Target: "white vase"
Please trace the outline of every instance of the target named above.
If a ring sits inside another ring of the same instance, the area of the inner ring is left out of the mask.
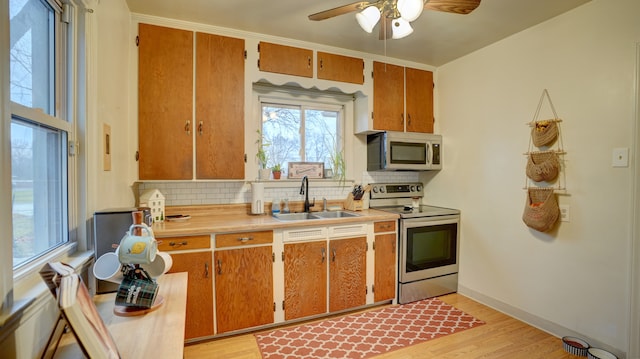
[[[271,175],[271,170],[267,168],[265,169],[259,169],[259,179],[262,180],[269,180]]]

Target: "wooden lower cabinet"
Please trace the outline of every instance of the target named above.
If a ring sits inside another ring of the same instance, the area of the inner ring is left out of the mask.
[[[217,333],[221,333],[274,323],[273,268],[273,254],[271,246],[257,246],[237,249],[221,250],[216,250],[214,254],[215,288]]]
[[[396,247],[397,237],[395,233],[389,233],[387,234],[380,234],[375,236],[374,254],[375,258],[374,273],[374,302],[378,302],[395,298],[396,278]]]
[[[366,237],[352,238],[329,240],[329,251],[328,255],[329,263],[329,311],[333,312],[364,305],[366,304],[366,256],[367,248]]]
[[[284,245],[284,268],[285,294],[284,303],[285,321],[325,313],[327,309],[327,241],[309,242]]]
[[[173,264],[169,273],[180,272],[188,272],[188,278],[185,339],[189,339],[213,335],[214,331],[213,308],[213,290],[211,266],[212,251],[203,251],[201,252],[179,253],[171,253]]]

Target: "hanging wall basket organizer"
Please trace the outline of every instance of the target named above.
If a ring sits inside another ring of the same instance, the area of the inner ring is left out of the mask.
[[[554,181],[558,176],[560,169],[560,162],[558,154],[556,151],[541,151],[537,152],[530,152],[528,155],[526,170],[527,177],[536,182],[544,181],[549,182]]]
[[[566,191],[566,181],[563,169],[564,161],[563,157],[565,153],[563,147],[560,124],[562,120],[558,116],[547,89],[543,89],[533,120],[526,124],[531,127],[528,150],[525,154],[527,158],[525,184],[527,192],[526,203],[522,219],[527,226],[535,230],[542,232],[550,231],[558,220],[560,212],[556,196],[556,191]],[[552,119],[539,119],[540,111],[546,98],[554,116]]]
[[[527,196],[526,203],[522,219],[527,226],[541,232],[547,232],[553,228],[559,217],[559,208],[553,188],[529,188],[527,191]]]

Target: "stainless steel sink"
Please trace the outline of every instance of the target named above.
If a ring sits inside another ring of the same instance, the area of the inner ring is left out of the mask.
[[[323,211],[325,212],[299,213],[283,213],[273,214],[273,217],[279,220],[286,221],[312,220],[317,219],[339,218],[356,217],[361,215],[352,212],[342,211]]]
[[[322,212],[316,212],[312,213],[312,216],[315,216],[321,218],[340,218],[353,217],[357,217],[361,215],[352,212],[342,211],[324,211]]]
[[[273,217],[279,220],[286,221],[307,220],[316,219],[320,218],[314,216],[310,213],[306,213],[302,212],[304,213],[283,213],[273,214]]]

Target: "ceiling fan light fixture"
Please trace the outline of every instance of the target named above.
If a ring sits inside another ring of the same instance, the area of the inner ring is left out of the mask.
[[[413,29],[408,21],[403,18],[397,18],[392,21],[392,39],[399,39],[405,37],[409,35],[413,32]]]
[[[373,29],[379,20],[381,15],[379,9],[375,6],[370,6],[355,15],[358,23],[365,32],[371,33]]]
[[[416,20],[421,14],[424,8],[424,4],[423,0],[397,0],[397,8],[402,18],[409,22]]]

